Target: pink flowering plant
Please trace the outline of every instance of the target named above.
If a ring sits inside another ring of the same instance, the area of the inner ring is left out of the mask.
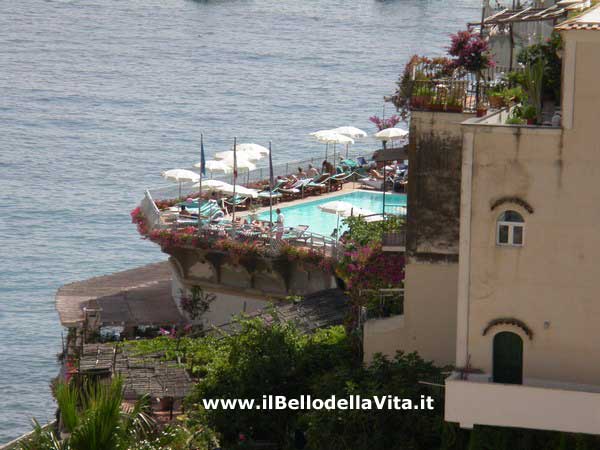
[[[386,119],[380,118],[377,116],[371,116],[368,121],[372,122],[376,126],[379,131],[389,128],[393,128],[396,125],[401,121],[401,117],[397,116],[398,115],[394,115]]]
[[[460,68],[473,73],[479,73],[488,68],[496,66],[489,52],[490,48],[488,42],[478,34],[467,31],[460,31],[455,34],[451,35],[451,44],[448,50],[449,54],[454,57],[453,62],[456,68]]]
[[[347,250],[338,269],[338,274],[345,280],[347,289],[351,291],[401,287],[404,279],[404,270],[405,262],[403,254],[393,253],[386,253],[382,251],[381,243],[378,244],[361,246]]]
[[[240,264],[245,267],[259,270],[264,267],[264,261],[270,258],[268,252],[269,248],[258,241],[241,241],[228,237],[213,239],[199,235],[196,228],[191,226],[180,229],[158,229],[150,230],[141,209],[137,207],[131,213],[132,222],[136,225],[141,236],[158,244],[164,250],[176,248],[193,248],[205,250],[212,250],[226,254],[228,261],[236,265]],[[327,273],[334,273],[334,262],[332,258],[322,253],[311,249],[293,246],[288,244],[282,244],[280,251],[280,258],[291,265],[295,264],[308,270],[321,270]]]

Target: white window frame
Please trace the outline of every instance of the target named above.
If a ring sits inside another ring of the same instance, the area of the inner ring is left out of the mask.
[[[523,247],[525,242],[525,222],[517,222],[497,221],[496,234],[496,245],[501,246]],[[508,226],[508,242],[500,242],[500,226]],[[521,243],[514,243],[514,227],[520,227],[522,231],[521,234],[522,238]]]

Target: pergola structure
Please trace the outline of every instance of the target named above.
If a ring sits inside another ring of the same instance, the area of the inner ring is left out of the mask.
[[[543,8],[533,7],[518,8],[510,9],[506,8],[494,13],[483,19],[483,22],[468,23],[469,28],[473,29],[479,27],[483,24],[483,28],[488,28],[497,27],[502,28],[516,23],[533,22],[551,21],[555,23],[566,18],[570,12],[580,10],[590,6],[589,0],[562,0],[551,6]]]

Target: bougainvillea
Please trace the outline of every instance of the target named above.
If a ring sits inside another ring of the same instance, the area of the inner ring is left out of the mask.
[[[241,264],[247,267],[260,267],[260,260],[271,258],[270,248],[257,241],[240,241],[229,237],[209,238],[198,234],[197,228],[191,226],[180,229],[157,229],[149,230],[144,216],[139,207],[131,212],[132,222],[136,224],[139,233],[144,237],[159,245],[164,250],[180,247],[193,248],[207,250],[209,249],[226,254],[229,261],[234,264]],[[297,247],[284,243],[280,245],[279,256],[290,263],[296,264],[308,270],[321,270],[327,273],[333,273],[334,260],[330,256],[312,249]]]
[[[490,55],[488,42],[478,34],[467,31],[461,31],[451,36],[451,45],[448,50],[449,54],[454,57],[454,65],[458,68],[462,68],[469,72],[478,73],[490,67],[493,67],[495,64]]]
[[[338,274],[345,280],[347,289],[352,291],[370,289],[368,290],[387,288],[400,287],[404,279],[404,268],[405,262],[403,254],[383,252],[380,244],[355,247],[346,251],[338,269]]]
[[[377,116],[373,116],[369,118],[369,122],[370,121],[375,124],[379,131],[384,130],[382,129],[392,128],[400,122],[401,118],[396,115],[394,115],[387,119],[380,118]]]

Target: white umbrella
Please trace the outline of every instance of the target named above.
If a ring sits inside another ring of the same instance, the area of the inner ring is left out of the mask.
[[[354,144],[355,141],[351,138],[345,135],[336,132],[332,130],[324,130],[324,132],[319,132],[313,136],[319,141],[325,143],[342,144]]]
[[[269,150],[269,149],[261,145],[253,143],[240,143],[242,144],[237,144],[236,147],[237,151],[248,152],[257,152],[262,155],[268,155],[270,151]]]
[[[189,170],[185,169],[170,169],[172,170],[163,171],[161,174],[164,178],[170,181],[181,182],[193,182],[199,180],[199,174]]]
[[[333,130],[322,130],[309,134],[316,138],[320,142],[328,144],[334,144],[334,164],[335,162],[335,144],[344,144],[348,145],[350,144],[354,144],[355,141],[351,138],[345,135],[338,133]],[[325,159],[327,159],[327,146],[326,151]]]
[[[252,161],[261,159],[263,156],[259,151],[255,150],[241,151],[237,150],[236,155],[238,159],[246,159]],[[222,160],[229,161],[233,161],[233,150],[226,151],[215,153],[215,158]]]
[[[408,135],[408,131],[398,128],[389,128],[381,130],[373,136],[378,140],[382,141],[386,141],[403,138]]]
[[[344,217],[355,216],[361,216],[370,215],[374,214],[370,211],[356,206],[348,202],[344,201],[339,201],[331,201],[319,206],[322,211],[333,214],[337,214]]]
[[[336,229],[339,234],[339,220],[340,216],[344,217],[361,215],[370,215],[371,213],[361,208],[355,206],[348,202],[337,200],[335,201],[331,201],[319,206],[322,211],[327,213],[336,214],[337,216],[337,225]]]
[[[346,212],[354,208],[354,205],[348,202],[339,200],[334,200],[336,201],[331,201],[319,206],[319,209],[327,213],[343,215]]]
[[[254,170],[256,169],[256,165],[250,161],[246,159],[242,159],[238,158],[236,162],[237,164],[237,169],[242,171],[244,170],[249,171]],[[230,163],[233,167],[233,161],[229,162],[229,160],[228,163]]]
[[[331,130],[332,131],[349,137],[355,139],[359,138],[363,138],[367,136],[366,132],[358,128],[351,126],[341,126],[343,127],[338,127]]]
[[[200,177],[199,174],[185,169],[170,169],[172,170],[163,171],[161,174],[165,179],[179,183],[179,198],[181,198],[181,190],[183,182],[198,182]]]
[[[235,189],[235,193],[241,195],[245,196],[249,196],[253,198],[258,198],[258,190],[250,189],[240,185],[236,185]],[[222,188],[216,189],[219,191],[228,194],[233,194],[234,189],[233,185],[226,184],[228,186]]]
[[[349,210],[345,211],[346,212],[339,214],[344,217],[348,217],[355,216],[353,217],[366,216],[370,216],[375,214],[371,211],[363,208],[358,207],[354,207]]]
[[[205,163],[205,168],[210,172],[216,172],[231,173],[233,170],[232,165],[227,163],[226,161],[220,160],[207,160]],[[201,163],[196,163],[193,167],[200,168]]]
[[[201,184],[203,189],[218,191],[222,189],[226,189],[229,187],[233,188],[232,187],[232,186],[225,182],[218,180],[209,179],[205,180],[202,180]],[[193,187],[196,188],[200,188],[199,183],[195,183]]]
[[[362,138],[367,137],[367,133],[361,129],[351,126],[341,126],[343,127],[338,127],[331,130],[337,133],[344,135],[354,139],[358,139]],[[346,158],[348,158],[349,148],[349,144],[346,144]]]

